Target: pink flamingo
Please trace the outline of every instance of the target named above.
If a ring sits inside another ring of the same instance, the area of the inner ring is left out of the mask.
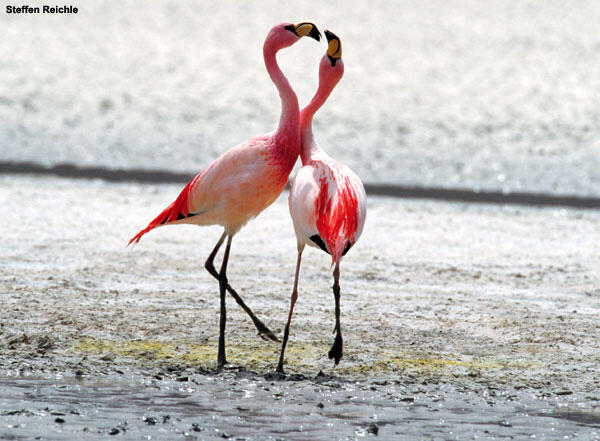
[[[332,256],[332,260],[334,283],[333,287],[336,321],[335,329],[336,335],[333,345],[327,356],[338,364],[342,356],[343,343],[340,324],[340,301],[339,268],[341,259],[360,237],[366,217],[366,194],[360,178],[348,167],[328,156],[314,140],[312,130],[312,119],[317,110],[322,106],[343,75],[344,67],[341,58],[341,43],[338,37],[329,31],[324,31],[328,41],[328,49],[321,61],[319,71],[319,84],[317,92],[309,104],[300,113],[300,125],[302,146],[300,155],[303,165],[292,182],[289,197],[289,207],[297,239],[298,250],[295,277],[289,313],[283,339],[277,371],[283,373],[283,363],[293,309],[298,295],[298,280],[302,253],[306,245],[320,248]]]
[[[274,132],[249,139],[227,151],[211,163],[186,185],[177,198],[142,230],[131,239],[128,244],[137,243],[144,234],[159,226],[170,224],[221,225],[225,230],[205,263],[206,270],[219,281],[220,301],[220,326],[217,363],[221,369],[227,362],[225,354],[225,339],[226,315],[225,292],[228,291],[251,318],[259,332],[274,340],[279,341],[275,336],[253,313],[244,303],[235,290],[229,285],[226,274],[232,238],[245,224],[276,200],[283,190],[300,151],[299,110],[297,96],[277,64],[276,55],[278,51],[295,43],[303,36],[308,36],[320,41],[320,33],[314,24],[305,22],[297,24],[282,23],[272,28],[266,38],[263,48],[263,54],[266,68],[280,95],[282,110],[278,127]],[[227,242],[220,270],[216,271],[213,261],[226,237]]]

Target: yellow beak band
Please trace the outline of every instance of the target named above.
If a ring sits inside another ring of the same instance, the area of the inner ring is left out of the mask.
[[[295,30],[296,34],[300,37],[302,37],[306,36],[310,34],[313,28],[313,25],[309,23],[301,23],[295,26]]]
[[[341,58],[342,53],[341,44],[340,40],[338,38],[334,38],[330,40],[328,44],[327,55],[332,58],[337,59]]]

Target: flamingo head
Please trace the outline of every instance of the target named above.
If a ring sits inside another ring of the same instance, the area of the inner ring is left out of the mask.
[[[337,62],[341,60],[342,50],[341,41],[337,35],[328,30],[324,32],[328,42],[327,55],[332,67],[335,67]]]
[[[328,46],[327,51],[321,62],[319,72],[322,81],[326,80],[329,83],[337,84],[343,75],[344,71],[344,66],[341,58],[342,52],[341,39],[330,31],[327,30],[324,32],[328,42]]]
[[[307,36],[319,41],[321,37],[321,35],[317,27],[312,23],[306,22],[302,22],[298,24],[282,23],[272,28],[264,44],[270,43],[274,45],[277,49],[281,49],[290,46],[296,42],[302,37]]]

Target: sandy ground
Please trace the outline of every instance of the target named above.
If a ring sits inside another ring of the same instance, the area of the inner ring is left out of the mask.
[[[41,433],[48,439],[64,439],[85,432],[95,440],[108,434],[159,437],[177,433],[190,439],[209,439],[227,436],[242,439],[332,439],[350,439],[376,435],[385,439],[467,439],[500,436],[519,437],[597,439],[600,435],[600,321],[600,255],[598,251],[599,211],[473,205],[371,197],[365,233],[342,264],[342,326],[345,343],[344,358],[336,369],[327,357],[334,323],[329,256],[316,250],[305,251],[297,303],[287,355],[288,382],[271,374],[277,362],[278,344],[260,339],[244,313],[228,298],[227,351],[234,368],[221,375],[215,372],[218,307],[217,283],[203,270],[203,263],[220,234],[220,229],[177,226],[151,231],[136,248],[126,247],[126,242],[177,194],[179,185],[110,184],[94,181],[4,175],[0,177],[2,252],[0,256],[0,437],[27,438]],[[234,238],[229,273],[230,282],[271,329],[281,335],[286,318],[296,256],[295,243],[285,195]]]

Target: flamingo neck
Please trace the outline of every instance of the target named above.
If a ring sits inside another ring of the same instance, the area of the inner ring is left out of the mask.
[[[277,64],[276,55],[280,48],[267,41],[264,46],[263,53],[266,68],[279,93],[281,99],[282,109],[278,127],[274,134],[275,139],[282,141],[289,151],[289,155],[294,157],[294,162],[298,155],[300,142],[299,123],[299,110],[298,99],[287,78],[282,72]]]
[[[332,81],[325,77],[320,75],[319,85],[318,89],[309,104],[304,107],[300,113],[300,127],[302,143],[300,155],[303,164],[307,163],[323,152],[319,146],[314,140],[312,129],[312,121],[315,114],[325,102],[331,93],[338,81]]]

